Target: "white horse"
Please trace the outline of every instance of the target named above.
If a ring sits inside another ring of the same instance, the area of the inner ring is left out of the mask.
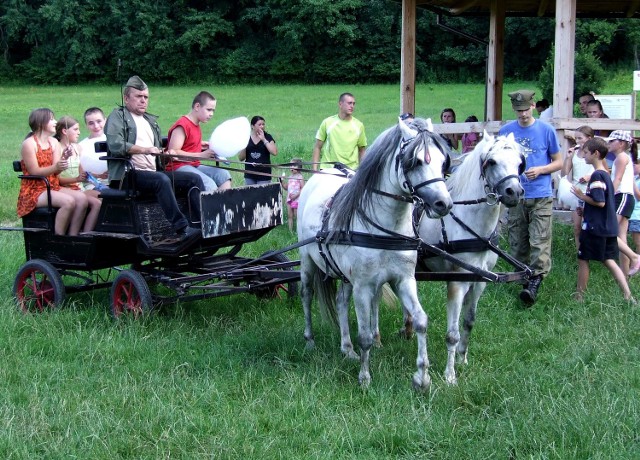
[[[485,133],[483,139],[447,180],[447,185],[454,202],[454,210],[441,221],[424,219],[420,222],[419,233],[423,241],[436,246],[472,266],[489,271],[495,266],[498,257],[481,238],[489,241],[495,236],[500,215],[500,202],[509,208],[515,206],[524,194],[519,178],[525,167],[525,159],[520,146],[514,139],[513,135],[495,137]],[[456,352],[462,362],[466,364],[469,338],[475,319],[478,301],[486,286],[486,282],[472,282],[448,281],[447,286],[447,319],[448,325],[446,337],[448,356],[444,379],[450,384],[456,384],[455,361]],[[466,272],[467,270],[444,258],[427,256],[420,260],[433,272]],[[405,310],[405,333],[410,335],[411,325],[411,314]],[[459,330],[460,311],[464,311],[463,334]],[[444,242],[443,229],[448,240]]]
[[[348,301],[353,292],[358,324],[358,340],[361,347],[359,381],[365,388],[370,383],[369,354],[373,341],[371,317],[376,317],[382,286],[388,282],[413,319],[418,343],[417,370],[413,377],[414,388],[426,390],[429,385],[426,333],[427,317],[418,299],[416,281],[414,275],[419,242],[412,224],[412,201],[424,202],[426,214],[431,218],[447,215],[453,204],[443,179],[448,150],[441,137],[434,133],[430,120],[416,119],[408,126],[403,122],[383,132],[368,149],[355,175],[350,180],[336,170],[324,170],[324,174],[316,174],[307,182],[300,196],[298,214],[298,238],[300,242],[313,241],[300,247],[302,298],[306,323],[304,335],[309,349],[314,346],[311,319],[311,305],[315,287],[320,307],[336,318],[336,278],[342,280],[337,300],[340,305],[338,311],[341,329],[346,325],[348,342],[342,341],[342,350],[349,356],[356,356],[348,334],[347,313]]]

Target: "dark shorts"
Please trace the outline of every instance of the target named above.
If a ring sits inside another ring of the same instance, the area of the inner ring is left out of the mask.
[[[634,197],[630,194],[624,193],[619,193],[615,195],[616,214],[627,218],[628,219],[630,218],[633,212],[635,205],[635,201]]]
[[[586,231],[581,231],[579,239],[580,247],[577,257],[581,260],[591,260],[603,262],[608,259],[617,260],[619,257],[619,252],[617,240],[616,236],[610,237],[598,236]]]

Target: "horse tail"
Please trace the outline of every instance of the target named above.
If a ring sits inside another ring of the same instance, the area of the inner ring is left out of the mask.
[[[320,313],[323,320],[330,323],[337,328],[338,324],[336,300],[337,292],[337,283],[335,279],[328,277],[320,270],[316,270],[314,276],[314,286],[318,301]]]
[[[396,308],[397,306],[398,299],[396,295],[393,291],[391,287],[387,282],[382,287],[382,291],[381,302],[384,306],[392,308]]]

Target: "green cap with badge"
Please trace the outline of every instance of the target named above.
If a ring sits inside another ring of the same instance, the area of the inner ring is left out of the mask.
[[[147,89],[148,87],[144,81],[139,77],[139,76],[135,75],[131,77],[130,77],[127,82],[125,86],[126,87],[131,87],[137,90],[142,91]]]
[[[508,94],[511,100],[512,106],[514,110],[526,110],[530,108],[534,105],[533,98],[536,92],[529,90],[518,90]]]

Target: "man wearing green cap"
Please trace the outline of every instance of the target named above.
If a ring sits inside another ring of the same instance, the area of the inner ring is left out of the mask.
[[[148,87],[140,77],[132,76],[126,83],[123,94],[124,106],[114,109],[106,121],[105,130],[110,156],[129,158],[135,169],[135,182],[137,190],[154,194],[166,217],[181,238],[194,236],[200,232],[189,227],[189,222],[179,208],[173,190],[173,185],[178,190],[188,191],[193,187],[204,190],[202,179],[197,174],[177,171],[167,173],[158,170],[157,155],[162,152],[162,144],[160,130],[156,117],[147,113],[149,94]],[[110,187],[119,189],[127,173],[124,161],[108,161]],[[192,209],[199,210],[199,197],[197,193],[190,193]]]
[[[499,135],[507,135],[512,132],[516,140],[521,146],[526,158],[526,170],[520,177],[521,183],[525,191],[525,198],[515,207],[509,209],[508,226],[510,249],[513,256],[530,267],[534,274],[519,294],[521,300],[528,306],[535,303],[541,282],[545,275],[549,273],[551,266],[551,254],[553,210],[553,194],[551,178],[552,173],[561,169],[562,159],[560,147],[555,131],[552,126],[533,117],[535,92],[528,90],[518,90],[508,94],[518,120],[508,123],[500,129]]]

